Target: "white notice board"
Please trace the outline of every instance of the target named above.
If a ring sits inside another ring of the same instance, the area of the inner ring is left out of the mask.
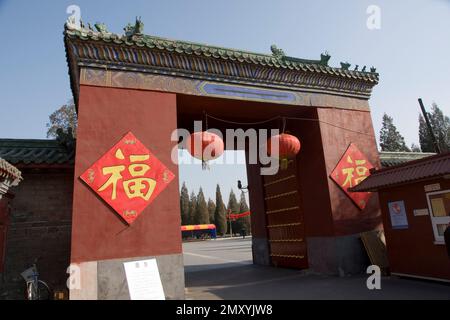
[[[124,266],[131,300],[165,300],[165,297],[156,260],[157,259],[150,259],[146,260],[142,260],[129,262],[125,262]]]

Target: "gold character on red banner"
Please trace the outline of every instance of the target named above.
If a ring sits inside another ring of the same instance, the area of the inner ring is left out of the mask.
[[[130,131],[121,140],[99,159],[81,175],[81,179],[85,182],[105,201],[128,223],[132,223],[139,215],[161,192],[174,179],[175,175],[161,163],[150,150],[145,147]]]
[[[142,162],[148,160],[150,156],[148,154],[144,155],[130,155],[129,159],[132,164],[128,165],[128,170],[132,177],[137,177],[135,178],[123,181],[124,191],[129,199],[137,197],[140,197],[145,200],[148,201],[156,185],[156,181],[152,179],[144,177],[145,173],[150,170],[150,166],[144,163],[135,163],[138,162]],[[101,192],[105,190],[110,186],[112,186],[111,200],[115,200],[117,197],[117,185],[118,181],[123,179],[122,172],[126,169],[126,165],[119,165],[115,166],[103,167],[102,170],[103,175],[110,175],[109,179],[97,190]],[[115,158],[121,160],[126,159],[121,149],[119,147],[115,154]]]
[[[330,176],[350,199],[361,209],[365,208],[370,197],[370,192],[349,192],[348,189],[357,185],[370,175],[370,170],[373,166],[365,155],[352,143],[351,143],[335,167]]]
[[[353,160],[349,154],[347,157],[347,162],[352,166],[341,169],[346,178],[342,186],[348,188],[355,186],[365,179],[369,174],[369,168],[366,167],[367,163],[366,159],[357,159]]]

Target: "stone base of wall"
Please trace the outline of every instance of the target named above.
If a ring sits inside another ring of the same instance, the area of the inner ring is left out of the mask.
[[[265,238],[252,238],[252,248],[253,262],[254,264],[259,265],[270,266],[271,264],[270,259],[269,244],[267,239]]]
[[[334,237],[311,237],[307,238],[309,269],[312,271],[324,274],[344,276],[348,275],[364,273],[368,265],[370,265],[370,261],[367,255],[361,240],[359,234],[354,235]]]
[[[123,262],[127,262],[155,258],[158,266],[165,295],[167,300],[177,300],[184,299],[185,295],[185,287],[183,257],[182,253],[152,257],[139,257],[124,259],[118,259],[88,262],[77,264],[80,269],[80,280],[81,284],[80,289],[74,289],[70,290],[70,300],[129,300],[130,298]]]

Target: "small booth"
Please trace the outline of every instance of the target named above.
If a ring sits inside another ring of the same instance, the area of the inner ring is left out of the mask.
[[[378,192],[386,239],[386,244],[391,274],[410,276],[428,279],[436,279],[450,282],[450,261],[444,239],[444,232],[450,224],[450,153],[445,153],[409,162],[396,166],[373,171],[369,177],[350,190],[357,192]]]

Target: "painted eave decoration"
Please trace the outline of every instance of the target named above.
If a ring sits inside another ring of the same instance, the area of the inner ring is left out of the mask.
[[[130,132],[129,132],[115,145],[79,177],[100,197],[107,203],[129,224],[133,223],[141,213],[167,186],[174,179],[175,175],[168,169]]]
[[[362,210],[366,207],[368,201],[371,195],[371,192],[351,192],[347,189],[354,187],[360,183],[370,175],[370,170],[373,166],[362,152],[352,143],[351,143],[330,175],[331,179],[337,183],[338,185],[351,200]]]

